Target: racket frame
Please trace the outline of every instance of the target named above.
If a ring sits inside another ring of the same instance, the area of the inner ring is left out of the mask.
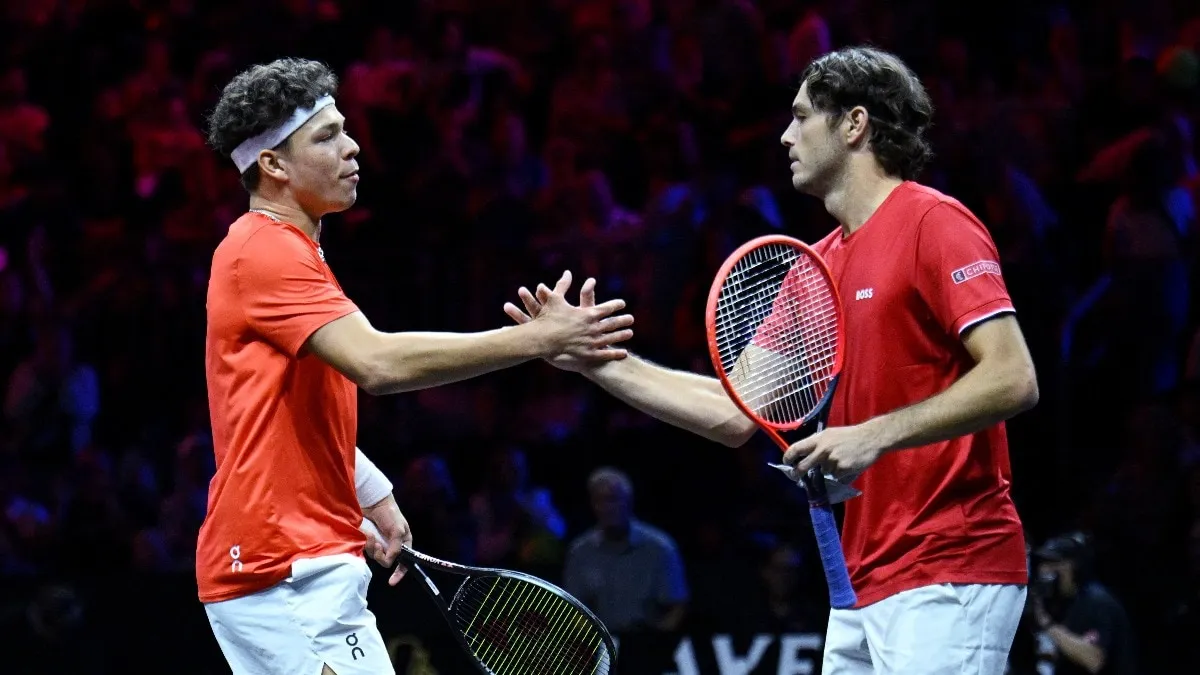
[[[718,378],[731,400],[748,418],[752,420],[785,452],[792,445],[782,437],[781,432],[792,431],[815,424],[814,433],[822,429],[827,419],[833,396],[841,376],[845,343],[844,310],[839,288],[823,258],[811,247],[795,238],[784,235],[765,235],[745,242],[726,258],[716,275],[710,289],[706,310],[706,333],[710,356]],[[715,323],[721,292],[730,273],[751,251],[773,244],[797,249],[809,257],[829,284],[838,320],[835,327],[837,348],[828,387],[812,410],[800,420],[784,423],[776,423],[765,420],[746,405],[726,373],[722,362]],[[824,477],[819,467],[813,467],[803,477],[814,527],[830,587],[831,604],[836,608],[850,608],[858,601],[849,582],[839,538],[836,551],[830,550],[831,544],[820,530],[827,529],[832,518]],[[844,578],[843,583],[848,594],[836,599],[834,575]],[[840,565],[840,569],[831,569],[829,564]],[[831,558],[838,562],[828,563]],[[838,532],[834,523],[833,532]]]
[[[583,613],[585,617],[599,632],[606,648],[611,656],[609,673],[617,673],[617,651],[615,641],[605,625],[587,606],[563,589],[535,576],[512,570],[468,566],[443,560],[417,551],[405,545],[400,550],[400,562],[420,577],[426,591],[433,600],[463,650],[474,662],[483,675],[495,674],[477,657],[454,620],[451,610],[470,578],[489,577],[508,578],[530,583],[563,599]],[[425,565],[444,573],[465,577],[448,603],[441,590],[421,566]]]
[[[822,415],[827,410],[840,375],[843,362],[843,347],[845,342],[843,305],[837,285],[826,263],[811,247],[795,238],[784,235],[766,235],[748,241],[740,246],[726,258],[716,275],[710,289],[706,310],[706,331],[710,357],[719,379],[735,404],[745,415],[756,422],[778,444],[785,448],[790,446],[778,432],[796,430]],[[806,417],[793,422],[778,424],[763,419],[748,407],[737,393],[723,367],[714,322],[717,312],[721,291],[732,269],[752,251],[773,244],[799,249],[812,260],[830,285],[836,314],[839,318],[836,327],[836,339],[839,347],[831,370],[833,374],[830,385],[818,403]]]

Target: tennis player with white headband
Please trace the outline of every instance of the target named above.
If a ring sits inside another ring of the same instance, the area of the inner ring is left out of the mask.
[[[359,147],[347,133],[334,99],[338,79],[323,63],[286,58],[246,70],[229,82],[209,120],[209,142],[223,155],[232,158],[250,195],[250,210],[233,224],[214,253],[207,300],[206,371],[216,464],[197,548],[197,587],[217,640],[235,675],[385,675],[395,672],[365,599],[371,572],[363,558],[364,551],[388,567],[412,537],[386,477],[355,447],[358,386],[375,395],[409,391],[465,379],[534,359],[566,353],[589,363],[624,358],[626,352],[612,347],[630,338],[632,317],[617,314],[625,305],[619,299],[591,308],[575,308],[564,300],[571,276],[566,272],[536,324],[470,334],[377,332],[340,287],[318,246],[322,216],[351,208],[357,197]],[[389,583],[397,584],[404,570],[396,570]]]
[[[279,146],[315,115],[334,103],[334,98],[327,94],[318,99],[311,107],[297,107],[290,117],[281,124],[267,129],[261,133],[242,142],[232,151],[231,156],[240,173],[244,173],[252,165],[257,163],[259,155],[263,150],[271,150]]]

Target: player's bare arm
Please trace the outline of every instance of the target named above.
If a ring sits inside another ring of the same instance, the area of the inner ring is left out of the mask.
[[[571,277],[569,271],[546,296],[546,311],[534,321],[524,325],[474,333],[403,332],[387,333],[376,330],[360,311],[330,322],[313,333],[304,346],[371,394],[377,395],[416,390],[464,380],[534,359],[565,353],[586,362],[603,362],[624,359],[626,351],[612,347],[632,337],[632,316],[616,314],[626,306],[623,300],[614,300],[587,308],[571,306],[563,295],[570,288]]]
[[[631,354],[625,359],[606,361],[586,361],[569,354],[559,353],[546,358],[556,367],[580,373],[625,403],[659,420],[730,447],[740,447],[757,431],[757,426],[737,408],[717,379],[689,372],[667,368]],[[511,303],[505,303],[504,310],[520,327],[540,318],[546,304],[541,299],[548,289],[541,285],[536,296],[524,287],[518,291],[526,312]],[[595,280],[588,278],[580,290],[580,308],[595,307]]]
[[[716,378],[668,368],[633,355],[624,360],[601,364],[581,371],[585,376],[622,401],[659,420],[730,447],[739,447],[747,442],[757,429],[756,425],[737,408]]]
[[[943,441],[981,430],[1012,417],[1036,405],[1039,395],[1034,365],[1015,315],[1008,314],[985,321],[964,334],[963,343],[975,363],[971,370],[943,392],[917,403],[853,426],[829,428],[794,444],[784,456],[784,462],[798,465],[798,470],[805,471],[817,464],[838,477],[850,476],[862,471],[884,453]]]

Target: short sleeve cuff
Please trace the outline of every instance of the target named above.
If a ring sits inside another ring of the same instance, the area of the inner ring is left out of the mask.
[[[956,319],[953,326],[955,335],[961,336],[968,330],[990,319],[1006,314],[1014,314],[1015,310],[1010,299],[1005,298],[993,300],[969,311]]]

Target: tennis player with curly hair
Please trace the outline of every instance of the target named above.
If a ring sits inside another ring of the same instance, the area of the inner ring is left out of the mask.
[[[410,391],[466,379],[537,358],[566,353],[589,364],[625,357],[614,345],[632,336],[622,300],[586,308],[571,307],[563,297],[572,280],[565,273],[536,324],[468,334],[377,331],[340,287],[319,244],[323,216],[351,208],[357,197],[359,147],[347,132],[335,102],[337,78],[324,64],[300,59],[283,59],[240,72],[226,87],[208,122],[210,145],[234,163],[249,194],[249,211],[234,222],[213,255],[207,302],[206,371],[216,464],[197,550],[198,591],[219,644],[235,675],[380,675],[394,672],[365,597],[371,572],[363,557],[365,551],[387,566],[413,538],[386,479],[356,446],[357,388],[376,394]]]

